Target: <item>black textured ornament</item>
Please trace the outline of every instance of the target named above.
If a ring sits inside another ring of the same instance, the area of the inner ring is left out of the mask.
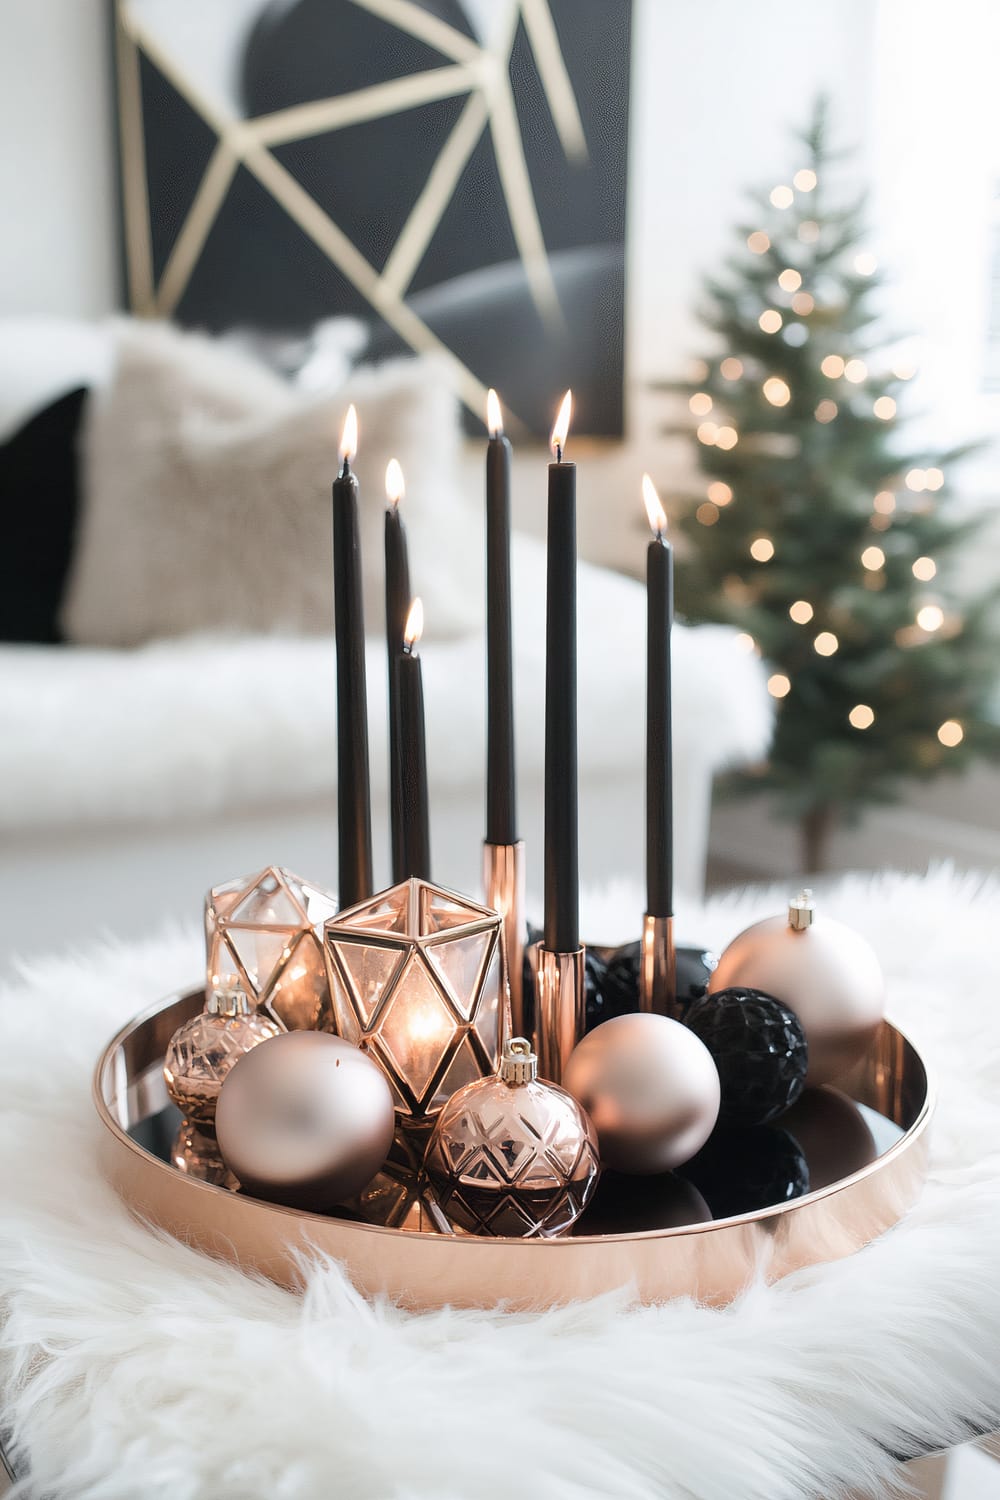
[[[772,1121],[797,1101],[804,1087],[808,1064],[808,1048],[802,1026],[792,1011],[780,1001],[754,988],[732,987],[705,997],[692,1005],[684,1021],[706,1046],[718,1068],[721,1085],[720,1122],[730,1125],[751,1126]]]
[[[701,1151],[677,1172],[693,1184],[708,1203],[715,1220],[753,1212],[791,1201],[810,1191],[810,1174],[805,1154],[798,1142],[789,1132],[774,1126],[757,1126],[750,1128],[718,1127]]]

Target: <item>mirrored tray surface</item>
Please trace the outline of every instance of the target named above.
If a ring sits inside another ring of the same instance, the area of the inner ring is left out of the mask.
[[[312,1245],[342,1260],[361,1291],[388,1293],[409,1306],[547,1306],[631,1284],[644,1302],[687,1294],[717,1304],[733,1298],[757,1270],[772,1280],[801,1266],[849,1254],[896,1222],[916,1198],[924,1177],[932,1099],[925,1066],[908,1040],[886,1021],[872,1053],[840,1089],[808,1090],[793,1109],[770,1126],[717,1132],[707,1148],[681,1171],[656,1178],[627,1178],[608,1172],[571,1236],[553,1240],[483,1239],[454,1232],[435,1203],[420,1192],[414,1147],[400,1136],[384,1169],[361,1196],[322,1215],[298,1212],[248,1197],[225,1171],[210,1136],[192,1135],[166,1094],[161,1062],[172,1031],[202,1006],[200,990],[170,998],[124,1027],[105,1049],[95,1075],[95,1102],[102,1122],[101,1165],[132,1211],[204,1250],[290,1286],[297,1283],[301,1256]]]

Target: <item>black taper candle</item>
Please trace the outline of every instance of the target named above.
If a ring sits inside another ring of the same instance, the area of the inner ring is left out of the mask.
[[[389,792],[392,879],[395,884],[406,878],[403,839],[403,780],[400,754],[398,664],[402,650],[404,628],[411,601],[411,592],[406,534],[399,507],[404,491],[403,473],[397,461],[391,459],[386,472],[386,488],[389,504],[386,511],[384,536],[386,633],[388,684]]]
[[[399,690],[399,708],[398,729],[401,772],[402,812],[401,824],[403,870],[400,880],[412,877],[431,879],[429,812],[424,703],[421,661],[416,649],[422,633],[423,613],[421,601],[415,598],[408,613],[404,628],[403,642],[397,663],[397,678]]]
[[[548,468],[548,511],[546,624],[544,927],[543,946],[551,952],[568,953],[579,948],[577,735],[576,510],[576,467],[561,460],[568,427],[572,398],[566,393],[551,441],[556,459]]]
[[[667,518],[648,474],[643,476],[642,489],[653,537],[647,549],[646,821],[646,911],[649,916],[668,918],[673,915],[673,805],[672,790],[671,635],[673,619],[673,551],[665,536]]]
[[[490,433],[486,462],[486,585],[487,607],[487,703],[486,842],[496,845],[511,845],[517,841],[510,538],[510,494],[511,446],[503,432],[499,402],[491,389],[488,402],[488,422]]]
[[[333,482],[334,602],[337,675],[337,755],[339,898],[341,909],[372,895],[372,850],[364,619],[358,505],[358,484],[350,466],[356,446],[357,424],[353,405],[345,421],[341,446],[342,472]]]

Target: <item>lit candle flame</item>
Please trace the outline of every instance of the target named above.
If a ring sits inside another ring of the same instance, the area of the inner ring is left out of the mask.
[[[387,466],[385,480],[386,496],[393,505],[397,505],[405,493],[405,483],[402,469],[397,459],[391,458]]]
[[[491,438],[495,438],[503,434],[503,424],[501,407],[499,399],[495,390],[490,388],[487,395],[487,426]]]
[[[641,480],[642,493],[650,527],[656,536],[662,536],[667,528],[667,517],[652,480],[648,473],[644,473]]]
[[[551,438],[551,448],[558,461],[566,444],[572,409],[572,393],[569,389],[565,394],[556,419]]]
[[[423,634],[424,622],[424,612],[421,597],[415,597],[412,601],[405,623],[403,636],[405,648],[410,651],[418,644]]]
[[[349,466],[356,456],[358,441],[358,420],[355,406],[351,404],[348,408],[344,421],[339,450],[341,462]]]

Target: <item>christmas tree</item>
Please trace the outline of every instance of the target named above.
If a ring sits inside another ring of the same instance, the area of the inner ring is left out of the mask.
[[[863,201],[830,201],[833,156],[827,145],[827,110],[821,102],[802,140],[792,181],[761,196],[754,220],[740,227],[738,251],[727,261],[725,276],[708,281],[705,320],[718,351],[698,366],[698,380],[670,388],[687,396],[706,488],[690,499],[680,524],[690,543],[678,571],[678,604],[688,619],[736,624],[768,664],[778,720],[769,762],[758,774],[742,778],[742,788],[776,792],[779,811],[800,821],[804,869],[822,869],[828,835],[837,822],[854,820],[867,804],[894,799],[906,777],[930,777],[1000,750],[1000,731],[985,718],[1000,663],[995,615],[997,592],[956,597],[956,555],[979,523],[955,511],[948,480],[964,450],[936,453],[909,447],[896,407],[901,387],[915,372],[893,357],[878,314],[880,281],[874,257],[866,247]]]

